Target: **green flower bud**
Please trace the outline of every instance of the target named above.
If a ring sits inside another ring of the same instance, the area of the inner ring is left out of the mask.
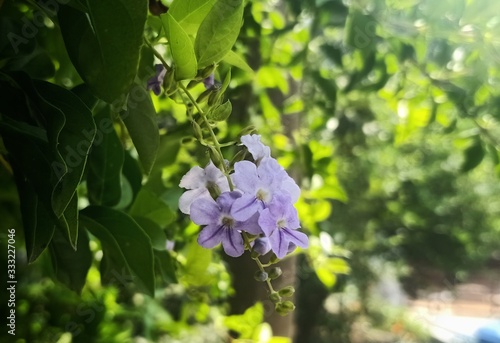
[[[278,292],[280,296],[285,297],[291,297],[295,292],[295,291],[294,287],[290,286],[288,286],[283,288]]]
[[[251,254],[251,258],[255,260],[256,258],[257,260],[260,255],[258,252],[254,251],[252,251]]]
[[[203,138],[202,130],[199,124],[195,122],[192,122],[194,134],[196,138],[200,141],[204,140],[203,139]]]
[[[194,87],[201,82],[197,80],[191,80],[186,87],[188,89],[190,89]]]
[[[280,267],[274,267],[270,269],[269,274],[270,279],[274,280],[275,279],[282,275],[282,271]]]
[[[277,313],[283,316],[285,316],[294,311],[295,307],[295,305],[290,301],[286,301],[284,302],[280,302],[276,304],[275,308]]]
[[[212,64],[204,68],[205,69],[198,70],[197,77],[204,79],[210,76],[214,71],[216,67],[216,64]]]
[[[208,89],[207,89],[200,94],[196,100],[197,103],[200,104],[208,98],[209,96],[213,91],[214,90]]]
[[[272,292],[269,296],[269,298],[272,302],[276,304],[280,302],[281,300],[281,298],[278,292]]]
[[[218,104],[220,97],[220,91],[218,90],[214,90],[216,91],[212,91],[208,98],[208,105],[211,106],[215,105],[215,104],[219,105]]]
[[[255,272],[254,277],[256,281],[264,282],[265,281],[268,279],[268,274],[266,272],[258,270],[258,271]]]

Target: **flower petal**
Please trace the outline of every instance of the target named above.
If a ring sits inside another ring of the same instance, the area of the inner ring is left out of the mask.
[[[233,173],[232,178],[233,182],[237,188],[245,193],[255,193],[259,179],[257,173],[257,168],[255,164],[251,162],[247,161],[241,161],[234,164],[234,168],[235,172]]]
[[[214,165],[212,161],[210,160],[209,164],[205,167],[204,171],[205,175],[204,174],[205,184],[207,183],[207,182],[216,184],[219,188],[221,192],[226,192],[230,190],[228,181],[226,177],[222,171]]]
[[[229,214],[232,206],[234,204],[235,200],[241,197],[241,193],[233,191],[234,192],[227,192],[223,193],[218,197],[216,201],[221,210],[222,213]]]
[[[262,205],[260,203],[253,195],[249,194],[243,194],[240,198],[236,199],[231,208],[231,213],[232,217],[238,221],[244,221],[248,219],[260,210]]]
[[[195,223],[199,225],[204,225],[217,224],[221,213],[219,206],[217,204],[212,198],[208,197],[209,198],[204,198],[195,200],[192,204],[190,210],[190,214],[191,220]]]
[[[272,231],[274,232],[269,236],[269,238],[271,245],[273,251],[276,255],[280,259],[286,256],[288,252],[288,248],[289,242],[287,239],[286,235],[284,234],[283,230],[279,229],[279,230]]]
[[[244,244],[243,239],[241,235],[237,230],[231,229],[224,229],[225,233],[222,242],[223,248],[227,255],[234,257],[237,257],[242,255],[244,251]]]
[[[269,237],[272,233],[274,231],[277,229],[277,221],[276,217],[272,215],[272,214],[268,208],[267,208],[260,212],[260,216],[259,217],[258,222],[261,228],[265,235]]]
[[[291,177],[287,177],[283,182],[282,180],[281,189],[284,191],[288,193],[291,197],[292,203],[296,203],[298,200],[300,196],[300,192],[301,192],[299,187],[296,183]]]
[[[255,161],[257,162],[265,158],[270,156],[270,148],[262,143],[260,140],[261,136],[254,134],[252,135],[245,135],[241,137],[242,144],[246,146],[248,150],[252,155]]]
[[[288,241],[298,246],[303,248],[307,248],[309,244],[308,237],[303,233],[299,231],[295,230],[291,230],[287,228],[286,228],[279,230],[282,231],[286,236]]]
[[[194,189],[202,187],[204,187],[206,183],[204,169],[198,166],[195,166],[189,170],[182,178],[179,185],[182,188],[190,189]]]
[[[238,230],[244,231],[254,235],[258,235],[263,233],[263,232],[258,222],[259,217],[259,213],[255,213],[255,214],[248,219],[249,220],[241,221],[237,221],[235,226],[234,228]]]
[[[225,235],[224,230],[225,232],[224,226],[220,225],[208,225],[201,231],[198,237],[198,244],[203,247],[209,249],[213,248],[216,246],[224,239]]]
[[[198,189],[189,190],[183,193],[179,199],[179,209],[184,213],[189,215],[190,213],[190,208],[193,202],[198,199],[203,198],[211,198],[209,193],[207,189],[205,188],[196,188]]]

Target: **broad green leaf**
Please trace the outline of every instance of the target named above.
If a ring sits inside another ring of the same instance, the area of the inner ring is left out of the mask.
[[[20,201],[20,206],[22,218],[28,263],[34,262],[45,249],[51,240],[55,229],[55,225],[49,212],[44,206],[35,192],[31,184],[20,175],[20,173],[15,173]]]
[[[75,250],[77,249],[78,229],[78,196],[76,191],[70,201],[63,214],[59,219],[59,228],[63,230],[63,235]]]
[[[90,89],[88,85],[84,83],[81,84],[72,88],[71,91],[80,98],[80,99],[87,107],[91,112],[93,111],[98,103],[98,98],[94,96]]]
[[[480,138],[476,137],[472,145],[467,148],[464,152],[464,161],[461,167],[461,172],[467,172],[473,169],[479,165],[483,159],[485,154]]]
[[[174,63],[175,79],[178,80],[190,79],[196,76],[198,67],[192,40],[175,19],[168,11],[167,13],[161,16],[162,21],[169,43]]]
[[[201,23],[208,13],[212,7],[216,0],[176,0],[172,2],[168,12],[172,15],[179,24],[185,31],[189,35],[195,35]]]
[[[66,48],[73,64],[82,78],[90,87],[96,96],[110,103],[127,94],[131,87],[137,73],[140,51],[143,41],[143,33],[147,15],[147,2],[131,0],[87,0],[86,4],[89,12],[85,13],[70,7],[61,5],[58,14],[58,18]]]
[[[198,30],[195,41],[194,47],[198,64],[198,68],[203,68],[222,60],[227,53],[231,50],[239,34],[242,23],[242,19],[244,6],[242,0],[218,0],[214,5],[201,24]]]
[[[133,216],[133,218],[150,238],[153,248],[159,250],[165,250],[166,246],[166,236],[164,232],[158,224],[149,218],[137,216]]]
[[[52,205],[56,214],[57,215],[65,210],[72,198],[76,188],[82,179],[89,152],[95,135],[96,127],[90,110],[80,98],[72,92],[50,83],[41,81],[35,81],[34,84],[37,91],[43,99],[59,110],[63,114],[64,125],[60,131],[57,140],[57,148],[60,155],[64,157],[64,162],[67,166],[67,171],[58,182],[53,196]]]
[[[131,156],[129,151],[125,151],[124,157],[124,161],[122,171],[123,176],[127,179],[129,183],[132,190],[132,198],[135,199],[138,193],[142,186],[142,180],[143,176],[139,166],[138,161]]]
[[[252,75],[254,74],[254,71],[240,55],[231,50],[223,57],[223,61],[236,67],[241,69],[246,72]]]
[[[150,219],[162,228],[166,227],[169,224],[175,219],[175,213],[168,207],[166,203],[162,200],[153,192],[143,188],[139,192],[136,198],[129,211],[130,216],[137,216],[144,217]]]
[[[264,318],[264,308],[261,302],[257,302],[256,304],[246,310],[243,314],[239,315],[232,315],[224,318],[224,326],[239,333],[239,337],[242,339],[248,339],[252,338],[255,328],[260,324],[261,324]]]
[[[124,154],[122,145],[114,129],[112,120],[110,116],[110,110],[109,106],[104,106],[95,117],[96,123],[98,129],[91,152],[88,158],[87,184],[89,201],[93,204],[112,206],[116,205],[120,201],[121,195],[121,172],[124,159]]]
[[[79,230],[76,251],[71,247],[61,233],[56,230],[53,238],[49,246],[52,264],[58,280],[74,291],[80,294],[85,284],[88,271],[90,269],[92,262],[92,254],[89,245],[89,239],[86,230]]]
[[[129,216],[125,213],[108,208],[99,206],[90,206],[81,211],[81,224],[100,240],[103,247],[104,254],[109,256],[107,262],[111,262],[117,265],[107,267],[119,274],[120,276],[124,268],[134,279],[133,281],[141,291],[153,296],[155,287],[153,251],[150,239],[141,227]]]
[[[126,126],[130,136],[138,153],[141,163],[146,174],[150,173],[156,158],[160,142],[160,138],[155,109],[152,102],[149,92],[142,86],[135,84],[128,98],[127,110],[122,113],[121,117]]]
[[[209,285],[213,280],[213,276],[209,274],[207,270],[212,260],[212,250],[203,248],[198,244],[196,240],[193,240],[187,247],[188,250],[184,267],[183,279],[190,285],[197,286],[202,286]]]
[[[161,275],[163,280],[167,283],[176,283],[178,282],[176,274],[176,268],[175,261],[172,257],[169,252],[164,250],[162,251],[158,250],[154,250],[155,262],[155,267],[159,270],[159,274]]]
[[[232,111],[232,105],[231,103],[228,99],[226,102],[213,108],[211,108],[207,114],[207,118],[212,121],[225,121],[231,115]]]

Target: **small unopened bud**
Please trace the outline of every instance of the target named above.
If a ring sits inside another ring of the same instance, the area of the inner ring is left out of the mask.
[[[208,89],[207,89],[200,94],[196,100],[197,103],[199,104],[206,100],[213,91],[214,90]]]
[[[201,82],[197,80],[191,80],[186,87],[188,89],[190,89],[194,87]]]
[[[274,303],[275,303],[275,304],[280,302],[281,300],[281,298],[278,292],[273,292],[269,295],[269,299]]]
[[[255,272],[254,276],[255,280],[260,281],[262,282],[267,280],[268,278],[268,274],[266,272],[258,270],[258,271]]]
[[[202,79],[204,79],[210,76],[214,71],[217,65],[213,64],[203,68],[205,69],[198,70],[197,76]]]
[[[211,196],[214,200],[218,198],[221,194],[221,193],[220,189],[218,185],[214,183],[209,183],[211,184],[207,184],[207,188]]]
[[[295,307],[295,305],[290,301],[283,301],[285,302],[280,302],[276,304],[275,308],[277,313],[283,316],[285,316],[294,311]]]
[[[200,141],[204,140],[203,139],[202,129],[201,128],[199,124],[193,121],[192,123],[195,137]]]
[[[253,250],[251,253],[251,258],[255,260],[256,259],[258,259],[260,255],[257,251]]]
[[[211,106],[212,106],[218,102],[220,97],[220,91],[216,90],[215,90],[211,92],[208,98],[208,105]]]
[[[295,291],[294,287],[290,286],[288,286],[283,288],[278,292],[280,296],[285,297],[291,297],[295,292]]]
[[[270,269],[269,274],[269,278],[273,280],[277,278],[282,275],[282,271],[281,268],[277,267],[274,267]]]

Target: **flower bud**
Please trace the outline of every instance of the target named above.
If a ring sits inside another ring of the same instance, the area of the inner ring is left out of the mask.
[[[274,267],[270,269],[269,274],[269,278],[273,280],[277,278],[282,275],[282,271],[281,268],[277,267]]]
[[[274,303],[275,303],[275,304],[280,302],[281,300],[281,298],[278,292],[273,292],[269,295],[269,299]]]
[[[280,296],[285,297],[290,297],[294,294],[295,290],[294,287],[290,286],[288,286],[283,288],[278,292]]]
[[[199,124],[193,121],[192,123],[193,127],[194,134],[196,138],[200,141],[204,140],[203,139],[202,129],[201,128]]]
[[[191,80],[186,87],[188,89],[190,89],[194,87],[201,82],[197,80]]]
[[[216,65],[214,64],[212,64],[200,70],[198,70],[197,77],[204,79],[210,76],[214,71],[216,67]]]
[[[268,278],[268,274],[266,272],[259,270],[255,272],[254,277],[256,281],[260,281],[262,282],[267,280]]]
[[[260,254],[256,251],[254,249],[251,253],[251,258],[255,260],[259,258]]]
[[[218,102],[220,98],[220,91],[218,90],[212,90],[208,98],[208,105],[210,106],[214,106],[212,105],[218,104]]]
[[[213,91],[214,90],[208,89],[207,89],[200,94],[196,100],[197,103],[199,104],[206,100],[208,97]]]
[[[285,316],[294,311],[295,307],[295,305],[290,301],[286,301],[284,302],[280,302],[276,304],[275,308],[277,313],[283,316]]]

